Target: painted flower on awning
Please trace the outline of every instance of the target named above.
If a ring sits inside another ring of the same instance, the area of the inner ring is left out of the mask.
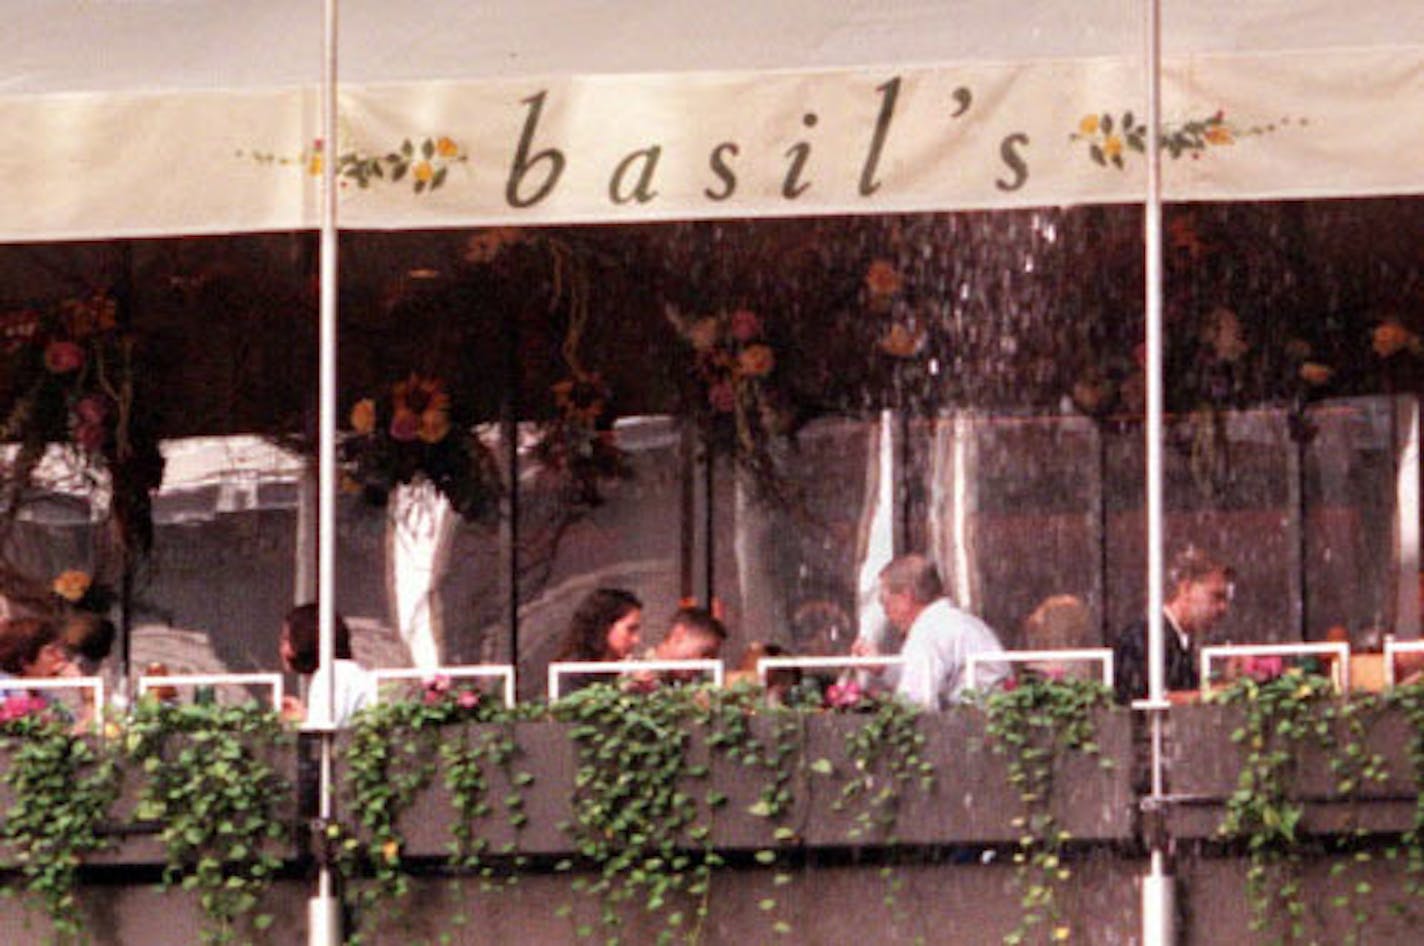
[[[1208,116],[1179,122],[1163,123],[1159,133],[1159,146],[1172,160],[1187,156],[1197,159],[1210,149],[1234,145],[1241,139],[1277,131],[1279,126],[1292,124],[1292,119],[1284,118],[1277,122],[1245,126],[1229,122],[1223,110],[1219,109]],[[1132,153],[1145,155],[1147,128],[1132,111],[1128,110],[1118,115],[1108,112],[1084,115],[1079,120],[1075,130],[1068,135],[1070,141],[1087,143],[1089,157],[1099,166],[1125,169],[1127,157]]]
[[[354,148],[340,151],[336,157],[336,174],[342,187],[354,184],[363,190],[379,183],[399,183],[409,178],[415,195],[433,191],[443,186],[452,167],[468,161],[468,155],[454,139],[444,134],[417,139],[405,137],[397,147],[383,153],[373,153]],[[327,158],[325,141],[317,139],[296,157],[254,150],[238,150],[237,157],[250,159],[264,165],[297,167],[313,178],[324,173]]]

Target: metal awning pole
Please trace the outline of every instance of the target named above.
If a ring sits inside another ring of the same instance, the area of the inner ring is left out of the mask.
[[[336,383],[338,264],[336,162],[337,138],[337,17],[339,0],[323,0],[323,67],[321,93],[322,154],[320,251],[318,519],[318,579],[319,665],[315,673],[325,675],[323,704],[309,706],[308,727],[319,732],[320,750],[319,818],[323,825],[333,816],[332,742],[335,711],[334,624],[335,607]],[[318,867],[318,887],[308,909],[308,941],[311,946],[337,946],[341,940],[340,913],[334,893],[331,867],[323,856]]]
[[[1160,0],[1145,0],[1144,61],[1147,100],[1146,137],[1147,190],[1144,211],[1146,370],[1147,391],[1146,460],[1147,551],[1148,713],[1151,744],[1151,803],[1158,813],[1164,796],[1162,742],[1166,703],[1163,606],[1164,574],[1163,460],[1164,367],[1162,325],[1162,204],[1159,132],[1161,121],[1161,49]],[[1152,831],[1149,873],[1142,884],[1143,943],[1147,946],[1170,946],[1174,939],[1174,890],[1166,868],[1166,838]]]

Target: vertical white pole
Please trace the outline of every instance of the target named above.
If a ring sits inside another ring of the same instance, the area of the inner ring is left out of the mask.
[[[1160,0],[1145,0],[1145,73],[1147,98],[1146,123],[1147,191],[1144,212],[1146,366],[1147,394],[1146,442],[1147,474],[1147,568],[1148,688],[1151,749],[1151,796],[1159,812],[1164,790],[1163,777],[1162,734],[1166,693],[1163,613],[1164,595],[1163,424],[1164,398],[1162,316],[1162,205],[1159,131],[1161,120]],[[1149,875],[1142,880],[1144,946],[1171,946],[1173,905],[1172,878],[1167,874],[1161,837],[1155,837]]]
[[[1393,406],[1397,467],[1397,501],[1395,558],[1398,564],[1394,628],[1396,637],[1406,641],[1420,638],[1420,610],[1418,586],[1420,563],[1420,422],[1419,400],[1414,394],[1395,397]]]
[[[318,576],[319,664],[316,673],[326,675],[323,705],[308,706],[310,725],[319,731],[320,747],[319,815],[323,824],[332,817],[332,729],[335,713],[334,656],[334,593],[336,466],[336,371],[338,266],[336,162],[337,148],[337,17],[339,0],[323,0],[323,70],[321,92],[322,146],[320,257],[320,322],[318,496]],[[335,946],[340,942],[339,911],[333,891],[330,867],[323,861],[319,869],[317,893],[309,903],[308,942],[313,946]]]
[[[977,435],[977,426],[972,415],[964,410],[957,410],[954,416],[953,469],[952,490],[953,512],[952,520],[954,565],[954,590],[956,606],[968,610],[974,610],[978,604],[973,598],[974,583],[970,571],[973,566],[969,548],[970,538],[969,517],[970,491],[976,478],[970,467],[973,461],[973,440]]]

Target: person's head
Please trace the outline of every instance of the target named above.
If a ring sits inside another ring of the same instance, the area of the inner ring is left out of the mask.
[[[765,657],[778,657],[787,656],[786,648],[773,642],[754,641],[747,645],[738,668],[739,672],[753,677],[757,674],[759,661]],[[765,680],[765,685],[768,691],[783,695],[802,681],[802,673],[800,669],[793,667],[768,668]]]
[[[929,605],[943,596],[943,585],[935,565],[926,557],[916,554],[908,554],[896,558],[884,567],[879,574],[879,600],[889,623],[901,632],[907,631],[921,612]]]
[[[1025,619],[1023,626],[1024,646],[1029,649],[1070,649],[1087,647],[1092,633],[1091,613],[1086,603],[1077,596],[1069,594],[1057,594],[1044,599],[1034,611]]]
[[[658,659],[668,660],[713,659],[717,658],[728,635],[725,626],[705,608],[685,607],[678,610],[673,616],[666,636],[656,649]]]
[[[320,664],[319,612],[316,602],[297,606],[290,610],[284,619],[279,647],[282,659],[289,670],[302,674],[314,673]],[[349,629],[341,616],[336,614],[333,621],[334,655],[336,659],[352,659],[352,654]]]
[[[15,676],[37,678],[58,676],[70,662],[68,652],[61,639],[58,625],[52,621],[38,618],[20,618],[6,621],[0,628],[0,670]]]
[[[600,588],[587,595],[575,610],[559,653],[559,660],[614,661],[628,659],[640,644],[642,603],[632,592],[614,588]]]
[[[802,603],[794,610],[791,620],[793,641],[799,653],[810,656],[828,656],[844,653],[854,637],[854,622],[844,607],[832,600],[825,598],[817,598]]]
[[[1187,546],[1174,558],[1168,572],[1169,589],[1166,604],[1177,624],[1184,633],[1192,635],[1204,635],[1210,632],[1228,612],[1233,592],[1234,572],[1227,566],[1196,546]]]
[[[90,664],[98,664],[109,656],[116,636],[116,629],[112,621],[92,612],[78,611],[65,618],[61,633],[64,642],[70,651]]]

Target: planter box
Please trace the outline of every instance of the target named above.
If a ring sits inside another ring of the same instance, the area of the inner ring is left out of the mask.
[[[1345,724],[1335,719],[1328,724],[1337,747],[1359,741],[1365,758],[1379,756],[1386,777],[1381,781],[1363,780],[1351,796],[1339,792],[1340,775],[1332,769],[1331,758],[1342,757],[1343,750],[1323,751],[1313,735],[1303,737],[1293,766],[1291,798],[1306,803],[1304,828],[1311,833],[1351,832],[1359,828],[1371,832],[1398,832],[1411,827],[1418,790],[1408,755],[1414,732],[1403,715],[1393,711],[1377,711],[1362,715],[1363,738],[1351,734]],[[1176,801],[1167,817],[1169,830],[1180,837],[1217,838],[1226,800],[1235,790],[1246,752],[1230,738],[1245,722],[1241,708],[1215,705],[1178,706],[1172,710],[1166,748],[1169,791]]]
[[[867,809],[860,797],[838,806],[847,777],[855,769],[846,747],[846,735],[865,722],[853,714],[809,714],[798,719],[792,740],[798,748],[780,761],[792,801],[774,820],[751,811],[775,775],[762,765],[728,758],[699,727],[689,733],[688,765],[706,765],[706,777],[688,777],[683,788],[699,805],[698,823],[710,826],[712,846],[724,850],[755,850],[777,846],[828,848],[886,843],[882,831],[867,831],[857,815]],[[893,833],[895,842],[917,845],[1013,843],[1023,832],[1012,822],[1024,812],[1016,790],[1008,786],[1006,761],[985,744],[983,715],[967,710],[921,716],[918,725],[927,738],[922,757],[936,766],[936,784],[926,793],[916,777],[902,787]],[[539,722],[513,724],[517,755],[506,770],[488,767],[490,814],[473,826],[491,853],[560,856],[572,851],[572,838],[561,826],[570,822],[579,748],[569,739],[570,724]],[[1072,756],[1061,761],[1051,808],[1060,825],[1079,839],[1125,840],[1133,835],[1135,807],[1130,785],[1131,721],[1126,711],[1105,711],[1098,720],[1100,756]],[[439,771],[398,822],[405,857],[444,858],[449,854],[455,812]],[[767,745],[776,744],[776,717],[758,716],[748,720],[752,737]],[[510,827],[503,800],[518,794],[528,821],[520,831]],[[483,726],[443,733],[442,738],[480,739]],[[523,771],[534,781],[517,789],[510,778]],[[774,833],[785,826],[795,835],[778,843]],[[708,805],[709,793],[726,797],[723,805]],[[1100,764],[1103,757],[1118,760],[1110,769]]]
[[[121,773],[120,793],[99,830],[110,838],[110,847],[86,855],[85,863],[98,866],[127,865],[161,866],[166,860],[166,851],[159,835],[161,825],[136,818],[146,776],[137,765],[125,765]],[[292,828],[283,841],[269,842],[271,853],[285,860],[295,859],[299,854],[295,842],[298,819],[295,789],[278,799],[278,818]],[[268,761],[284,781],[295,787],[297,771],[295,751],[289,748],[267,747]],[[9,786],[0,784],[0,819],[14,801]],[[14,851],[0,845],[0,869],[14,862]],[[9,755],[0,752],[0,772],[9,766]]]

